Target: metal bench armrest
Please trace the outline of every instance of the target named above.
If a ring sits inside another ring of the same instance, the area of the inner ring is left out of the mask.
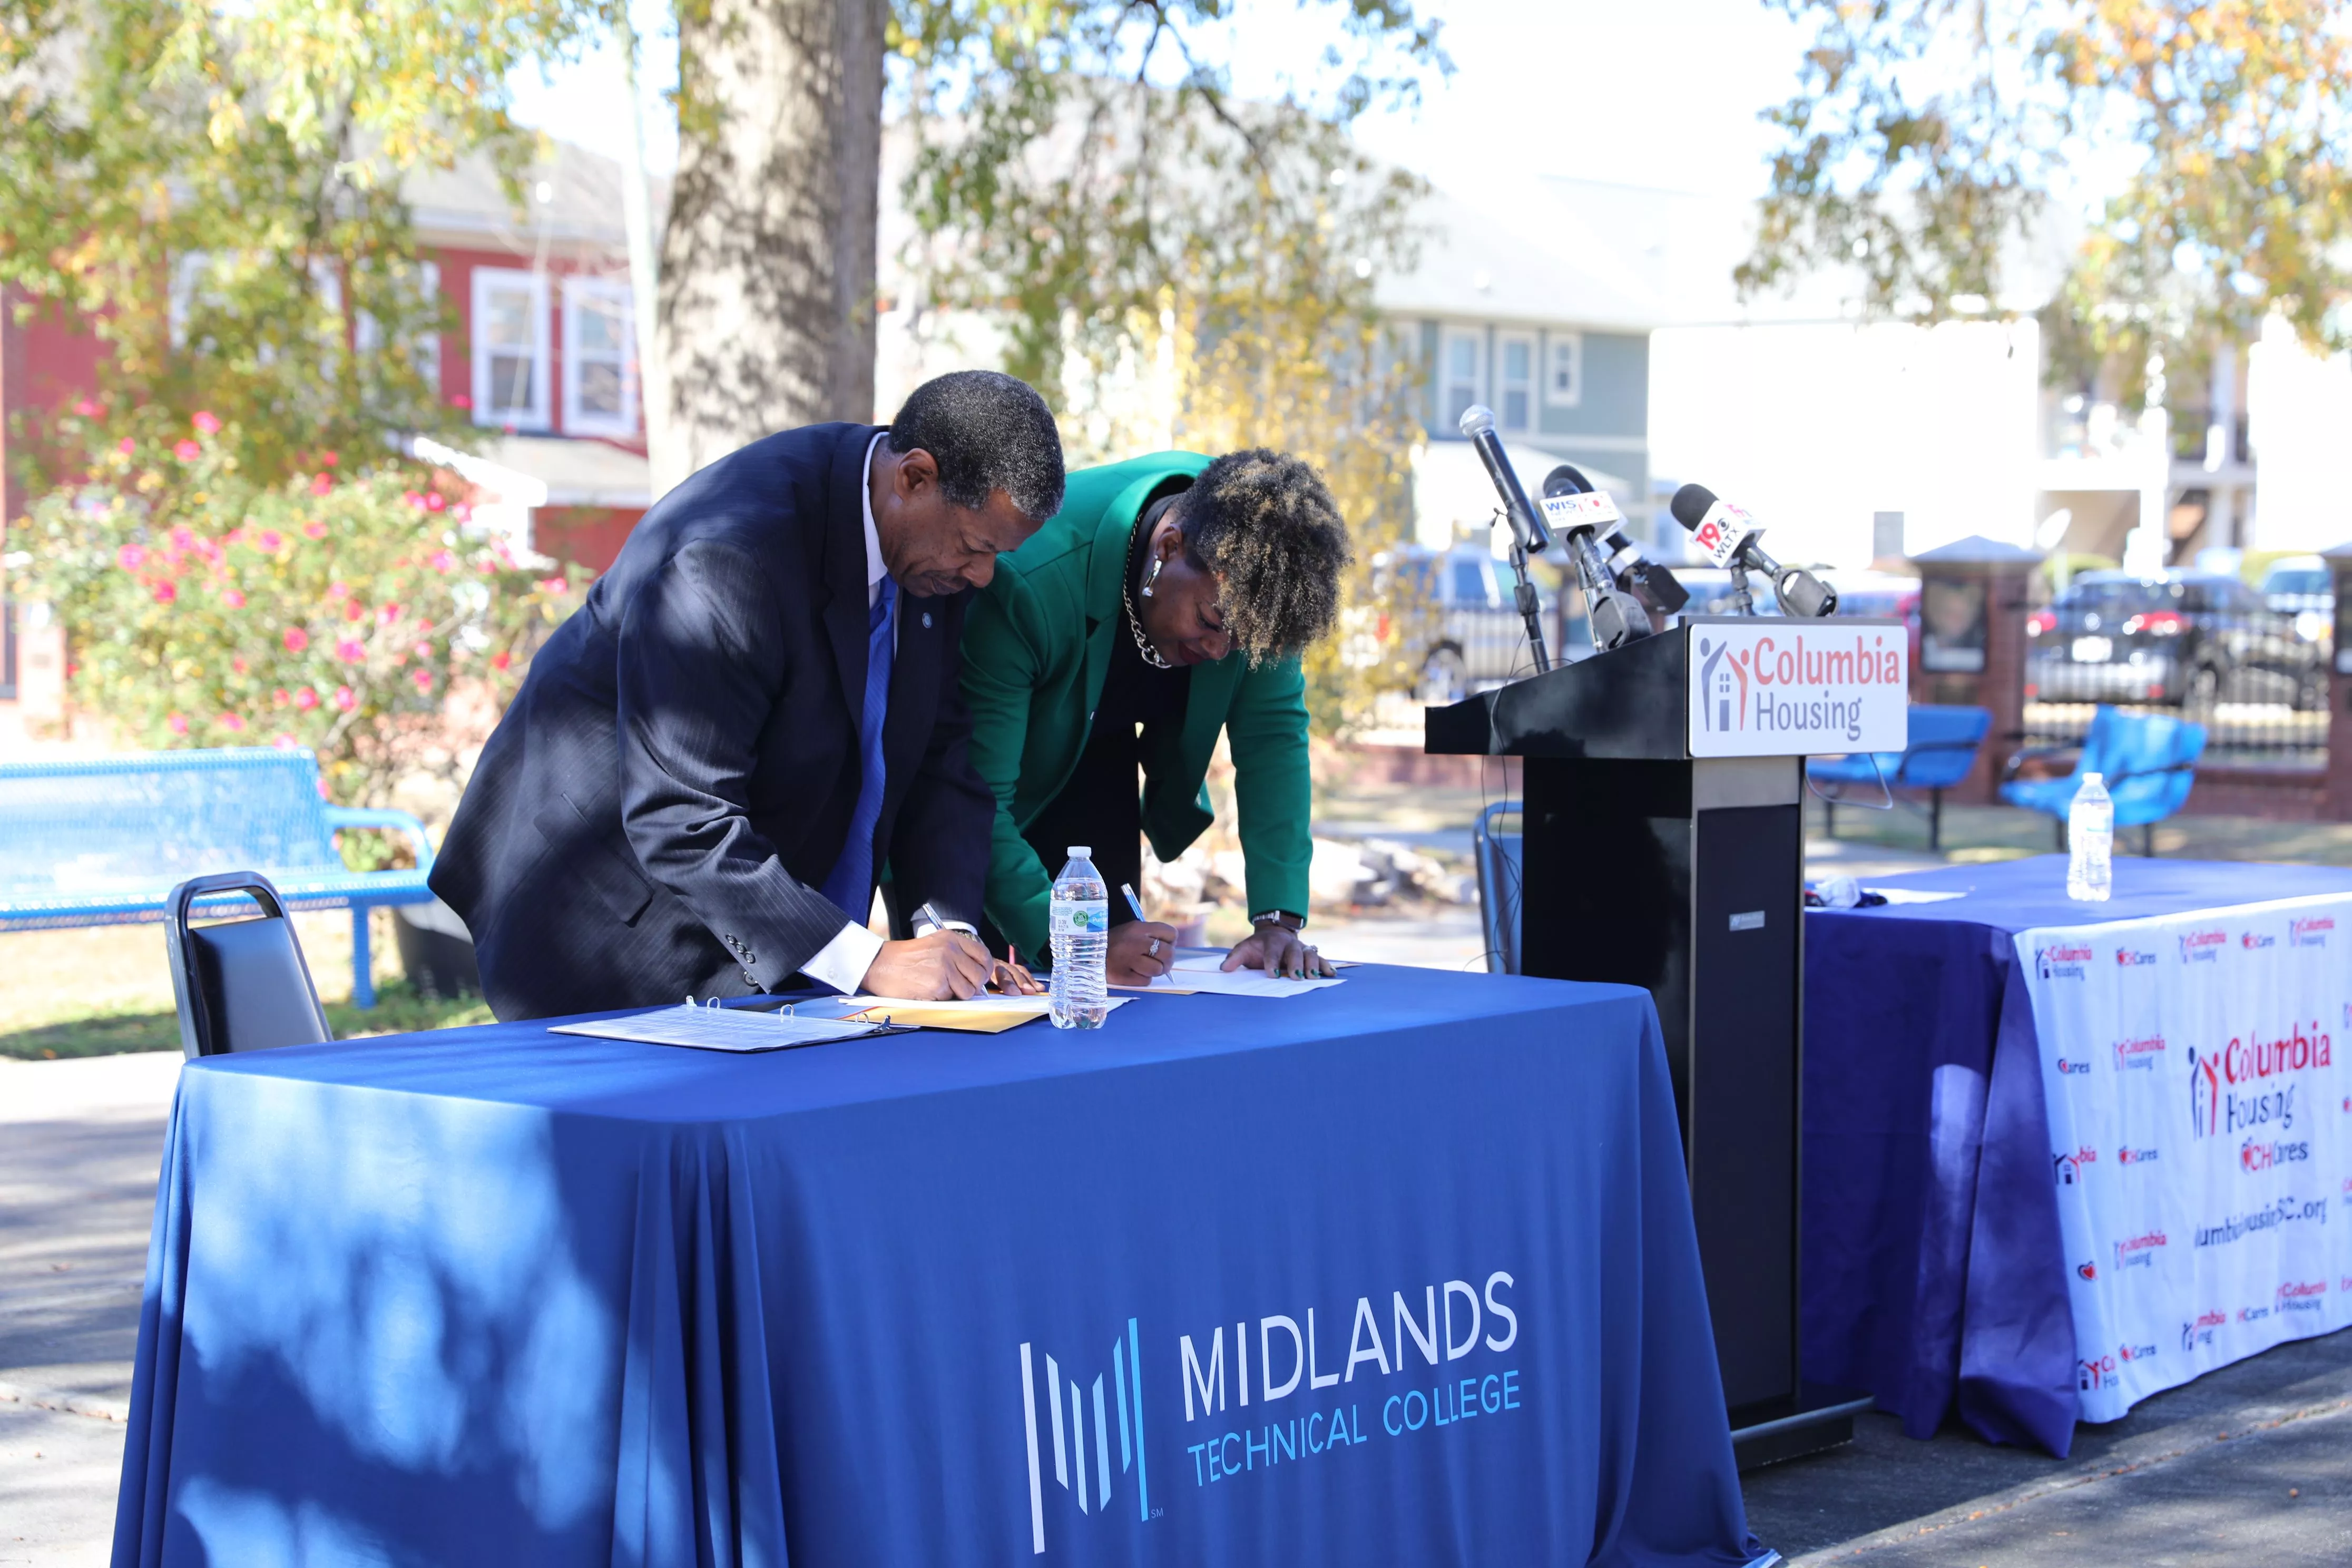
[[[378,828],[400,832],[409,838],[419,871],[430,872],[436,858],[424,825],[414,814],[398,810],[338,807],[331,805],[324,808],[325,823],[331,830],[348,828]]]
[[[1915,742],[1907,746],[1897,766],[1894,784],[1906,784],[1913,760],[1931,753],[1945,752],[1964,752],[1972,755],[1981,748],[1982,741],[1930,740]]]
[[[2129,770],[2116,773],[2104,782],[2112,786],[2137,778],[2158,777],[2179,773],[2195,773],[2195,763],[2182,762],[2150,768]]]
[[[2081,746],[2079,742],[2072,744],[2061,744],[2028,747],[2011,754],[2003,767],[2000,782],[2006,784],[2015,780],[2022,764],[2029,761],[2058,755],[2072,752],[2079,752]]]

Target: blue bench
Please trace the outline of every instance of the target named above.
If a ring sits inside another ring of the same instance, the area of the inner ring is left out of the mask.
[[[373,1006],[367,916],[373,908],[431,901],[426,881],[435,857],[421,821],[406,812],[341,808],[324,803],[316,757],[305,749],[182,750],[74,761],[0,764],[0,930],[37,930],[163,921],[172,888],[197,876],[237,870],[261,871],[294,910],[349,908],[352,916],[354,1005]],[[415,868],[360,873],[347,869],[333,842],[336,832],[357,827],[405,833],[418,862]],[[244,895],[229,894],[200,902],[203,914],[236,914],[251,907]]]
[[[1885,786],[1890,795],[1899,788],[1929,792],[1929,848],[1940,852],[1940,825],[1943,793],[1962,782],[1973,767],[1992,720],[1990,710],[1980,707],[1915,704],[1908,708],[1908,744],[1901,752],[1858,753],[1811,759],[1807,765],[1808,776],[1824,805],[1828,837],[1835,837],[1835,807],[1849,788]]]
[[[2024,779],[2017,776],[2024,763],[2070,750],[2063,746],[2031,748],[2011,758],[2000,793],[2009,803],[2053,816],[2060,845],[2063,848],[2068,814],[2085,773],[2099,772],[2114,803],[2115,826],[2143,828],[2143,854],[2154,854],[2152,826],[2182,808],[2194,784],[2194,766],[2207,744],[2207,731],[2202,725],[2166,714],[2129,711],[2100,705],[2083,740],[2073,773],[2059,778]]]

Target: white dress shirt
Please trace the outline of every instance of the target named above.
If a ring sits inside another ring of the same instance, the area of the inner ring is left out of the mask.
[[[859,921],[847,921],[835,938],[801,967],[806,975],[845,994],[858,992],[866,972],[883,947],[883,939]],[[861,492],[869,611],[878,599],[887,572],[871,503],[870,487],[874,452],[887,432],[877,432],[868,447]]]

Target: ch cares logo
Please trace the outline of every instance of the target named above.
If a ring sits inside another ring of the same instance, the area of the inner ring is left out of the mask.
[[[2116,953],[2116,961],[2119,967],[2141,967],[2153,965],[2158,961],[2157,952],[2118,947]]]

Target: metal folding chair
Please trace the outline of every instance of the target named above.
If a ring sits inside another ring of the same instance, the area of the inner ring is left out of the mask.
[[[333,1038],[282,900],[268,878],[246,870],[195,878],[177,885],[168,898],[165,931],[185,1057],[199,1057],[330,1041]],[[260,907],[261,917],[196,926],[191,923],[200,900],[215,913],[235,903],[228,895],[239,895]]]

